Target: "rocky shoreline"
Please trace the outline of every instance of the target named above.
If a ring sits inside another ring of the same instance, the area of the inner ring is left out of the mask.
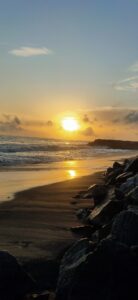
[[[126,160],[122,163],[114,162],[112,168],[108,168],[104,176],[104,183],[92,185],[86,190],[81,191],[71,199],[71,205],[75,208],[76,216],[80,222],[80,226],[70,228],[71,232],[76,236],[76,242],[59,256],[53,268],[55,268],[55,279],[56,285],[50,290],[43,291],[38,282],[31,277],[27,268],[21,266],[13,256],[6,252],[0,251],[0,300],[29,300],[33,299],[40,300],[52,299],[61,300],[88,300],[92,299],[97,300],[117,300],[136,299],[138,294],[137,290],[138,276],[138,157]],[[77,208],[79,203],[83,203],[83,208]],[[49,273],[51,272],[52,264],[49,264]],[[44,278],[45,282],[49,279]]]

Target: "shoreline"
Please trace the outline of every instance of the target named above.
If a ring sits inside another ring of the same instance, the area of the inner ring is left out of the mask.
[[[109,156],[95,157],[91,157],[91,159],[82,160],[78,161],[76,160],[53,163],[47,165],[27,166],[21,167],[1,168],[0,177],[0,202],[6,202],[13,199],[16,192],[18,192],[39,186],[47,185],[58,182],[62,182],[66,180],[72,180],[73,178],[77,178],[83,176],[90,175],[103,170],[112,165],[113,161],[118,160],[116,161],[121,161],[131,156],[131,157],[136,155],[136,153],[126,153],[123,155],[118,154],[114,155],[110,154]]]
[[[54,260],[61,252],[65,248],[75,241],[76,237],[70,232],[70,227],[79,225],[80,223],[75,214],[76,206],[72,205],[72,197],[80,191],[80,189],[86,189],[89,185],[97,183],[102,181],[102,177],[103,171],[86,176],[78,177],[74,179],[48,185],[36,187],[16,193],[14,199],[0,204],[0,229],[1,227],[0,246],[1,250],[6,250],[12,254],[23,263],[28,261],[40,259],[49,260]]]

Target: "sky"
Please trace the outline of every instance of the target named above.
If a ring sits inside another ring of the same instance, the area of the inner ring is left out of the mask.
[[[138,19],[138,0],[84,0],[0,0],[0,134],[36,136],[59,138],[91,140],[98,138],[109,138],[137,140],[138,136]],[[75,118],[80,126],[79,130],[72,132],[65,131],[61,125],[62,119],[69,116]]]

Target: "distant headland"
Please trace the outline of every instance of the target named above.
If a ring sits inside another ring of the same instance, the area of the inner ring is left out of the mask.
[[[125,149],[134,150],[138,150],[138,141],[124,141],[120,140],[106,139],[96,139],[92,142],[90,142],[87,144],[91,146],[106,147],[114,149]]]

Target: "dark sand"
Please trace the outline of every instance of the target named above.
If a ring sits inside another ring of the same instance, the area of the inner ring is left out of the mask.
[[[82,202],[78,205],[71,204],[72,198],[78,192],[85,189],[90,185],[94,183],[98,183],[102,181],[103,175],[102,173],[95,173],[95,174],[74,179],[59,183],[34,188],[17,193],[12,201],[7,202],[0,204],[0,249],[9,251],[9,252],[17,257],[21,262],[25,262],[37,259],[55,259],[60,253],[64,249],[72,243],[77,238],[72,235],[70,229],[71,226],[80,225],[75,214],[77,207],[83,207],[84,203]],[[91,206],[91,203],[87,204]]]

